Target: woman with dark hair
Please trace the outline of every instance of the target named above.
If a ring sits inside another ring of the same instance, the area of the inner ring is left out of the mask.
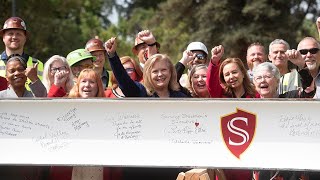
[[[13,56],[8,59],[6,66],[6,78],[8,82],[8,88],[0,92],[0,97],[12,98],[23,97],[46,97],[47,95],[46,89],[39,78],[38,79],[36,68],[37,68],[37,64],[33,67],[29,67],[27,71],[27,65],[24,63],[26,62],[23,57],[19,56]],[[26,83],[28,77],[31,81],[29,85],[31,91],[30,91],[25,88]]]
[[[225,97],[230,98],[259,98],[259,94],[255,90],[253,84],[251,83],[245,68],[242,62],[239,58],[228,58],[220,63],[220,60],[224,52],[224,48],[220,45],[213,48],[211,52],[212,52],[212,57],[209,66],[207,76],[207,84],[208,90],[212,98],[221,98]]]

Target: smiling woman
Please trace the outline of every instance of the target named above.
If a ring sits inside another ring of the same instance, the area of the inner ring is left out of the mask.
[[[312,83],[311,83],[313,78],[312,77],[307,69],[303,69],[299,71],[300,76],[303,78],[302,82],[307,83],[309,84],[303,84],[304,90],[294,90],[281,94],[278,93],[278,85],[281,77],[279,69],[272,63],[268,62],[264,62],[253,69],[253,77],[254,75],[253,81],[255,88],[262,98],[309,98],[314,96],[315,92],[314,84]]]
[[[158,97],[162,98],[177,97],[186,97],[186,95],[180,91],[179,83],[178,85],[177,80],[177,76],[176,71],[170,59],[167,55],[159,54],[155,54],[150,57],[146,63],[143,72],[143,76],[144,86],[140,83],[136,81],[132,80],[121,63],[119,58],[116,52],[116,39],[117,38],[113,37],[106,42],[106,48],[114,75],[119,83],[119,86],[123,93],[127,97]]]
[[[228,58],[220,63],[220,60],[224,52],[224,47],[221,45],[215,47],[211,50],[212,54],[212,58],[209,64],[207,75],[207,84],[208,90],[212,98],[220,98],[224,97],[231,98],[259,98],[259,94],[255,91],[247,73],[243,63],[242,63],[241,59],[237,58]]]
[[[79,75],[76,83],[71,90],[69,94],[69,97],[79,97],[83,98],[100,97],[105,97],[104,94],[102,83],[102,81],[101,79],[93,69],[85,69],[81,71]]]
[[[12,98],[23,97],[46,97],[47,95],[46,89],[42,83],[37,76],[35,69],[37,67],[28,67],[28,69],[26,63],[25,65],[25,60],[22,56],[16,55],[9,58],[6,65],[6,78],[8,82],[9,86],[6,90],[0,92],[0,97]],[[32,81],[29,85],[31,91],[27,90],[25,87],[26,82],[28,77],[32,79]]]
[[[144,70],[143,73],[144,85],[146,88],[148,95],[151,96],[155,94],[155,93],[160,97],[170,96],[170,91],[179,91],[179,85],[177,82],[177,75],[174,67],[172,63],[167,55],[160,54],[156,54],[152,56],[151,56],[145,64]]]
[[[193,97],[203,98],[207,98],[210,97],[206,84],[207,72],[208,69],[206,65],[202,64],[198,64],[192,68],[188,76],[188,78],[187,87]]]

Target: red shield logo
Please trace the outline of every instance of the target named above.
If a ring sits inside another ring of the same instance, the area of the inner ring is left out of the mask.
[[[231,152],[234,155],[239,159],[240,159],[240,155],[246,150],[251,143],[255,133],[256,123],[256,115],[242,110],[240,109],[236,109],[238,110],[234,113],[224,116],[221,117],[221,129],[223,138],[225,143],[227,147]]]

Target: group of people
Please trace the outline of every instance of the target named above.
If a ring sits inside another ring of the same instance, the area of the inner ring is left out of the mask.
[[[282,39],[276,39],[270,43],[268,56],[263,45],[257,42],[253,43],[247,48],[246,66],[241,59],[230,57],[223,59],[225,46],[219,45],[212,48],[211,57],[206,46],[201,42],[196,41],[190,43],[182,54],[182,58],[174,65],[171,58],[165,54],[160,53],[160,44],[150,30],[143,30],[137,34],[132,51],[140,62],[136,62],[131,56],[118,56],[117,51],[117,37],[112,37],[104,43],[97,38],[90,39],[83,48],[72,51],[65,57],[58,55],[53,55],[45,63],[25,53],[24,48],[28,35],[25,22],[20,17],[11,17],[5,21],[3,28],[0,31],[5,47],[0,58],[0,98],[39,97],[62,97],[85,98],[101,97],[110,98],[140,97],[159,98],[186,98],[190,97],[197,98],[320,98],[320,79],[319,75],[320,57],[320,44],[314,37],[305,37],[299,43],[297,49],[291,49],[288,43]],[[122,168],[84,167],[51,167],[43,172],[40,168],[22,168],[21,173],[4,173],[9,177],[25,179],[48,179],[79,180],[85,177],[93,177],[93,179],[123,180],[126,176]],[[227,180],[266,179],[306,179],[310,177],[307,173],[277,172],[273,173],[264,171],[234,170],[224,170]],[[174,179],[181,170],[162,169],[165,173],[150,168],[145,170],[140,177],[137,169],[131,169],[129,179],[139,179]],[[320,34],[320,17],[317,21],[317,26]],[[106,68],[105,63],[110,63],[111,71]],[[3,167],[0,167],[0,177],[4,172]]]

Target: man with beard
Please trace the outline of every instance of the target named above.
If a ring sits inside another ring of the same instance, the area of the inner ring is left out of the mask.
[[[319,75],[320,57],[320,53],[319,48],[320,50],[320,45],[318,41],[315,38],[311,37],[304,37],[299,43],[297,49],[298,51],[293,50],[286,52],[291,54],[292,55],[288,57],[291,57],[296,59],[296,60],[295,64],[301,69],[306,67],[309,71],[311,75],[312,76],[316,86],[317,86],[316,91],[315,98],[320,98],[320,79]]]

